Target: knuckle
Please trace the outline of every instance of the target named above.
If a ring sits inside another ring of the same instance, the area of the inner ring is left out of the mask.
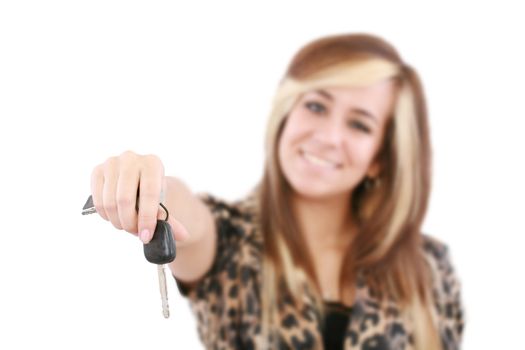
[[[143,223],[149,223],[156,222],[157,218],[157,216],[152,214],[146,213],[141,213],[143,214],[139,214],[138,217],[139,221]]]
[[[153,201],[153,202],[157,200],[159,196],[159,192],[158,194],[151,186],[146,186],[146,187],[142,189],[140,195],[143,200],[149,201]]]
[[[163,168],[163,165],[160,159],[157,155],[151,154],[149,154],[144,156],[144,159],[147,164],[151,166],[160,167],[158,168]]]
[[[91,179],[94,179],[102,175],[103,173],[103,164],[99,164],[93,168],[91,175]]]
[[[104,168],[112,167],[117,165],[118,164],[118,160],[117,157],[109,157],[104,163]]]
[[[122,151],[121,156],[128,156],[135,155],[135,153],[134,152],[130,150],[127,150],[123,152]]]
[[[114,202],[110,203],[105,203],[104,206],[105,211],[111,213],[117,212],[117,207],[116,203],[112,203]]]
[[[126,197],[121,197],[117,199],[118,207],[123,208],[127,208],[131,207],[134,203],[134,199],[128,196],[124,196]]]
[[[120,158],[125,159],[133,159],[137,157],[137,154],[130,150],[125,150],[120,156]]]
[[[159,157],[154,154],[146,154],[148,155],[144,155],[144,158],[148,160],[149,161],[158,161],[159,159]]]

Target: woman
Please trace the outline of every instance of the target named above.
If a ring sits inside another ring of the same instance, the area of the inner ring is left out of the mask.
[[[448,257],[446,246],[420,232],[430,193],[430,144],[426,109],[422,87],[414,70],[402,61],[395,49],[382,39],[368,35],[338,35],[318,39],[305,46],[296,54],[279,86],[267,127],[265,171],[262,180],[246,198],[229,204],[208,194],[194,195],[179,179],[164,177],[162,163],[155,156],[139,156],[131,152],[109,159],[93,171],[92,192],[97,212],[118,228],[138,234],[145,243],[149,241],[156,217],[165,215],[158,208],[159,193],[164,189],[178,251],[170,268],[182,294],[188,298],[198,321],[199,334],[207,349],[459,349],[463,325],[459,286]],[[134,212],[134,195],[140,189],[139,215]]]

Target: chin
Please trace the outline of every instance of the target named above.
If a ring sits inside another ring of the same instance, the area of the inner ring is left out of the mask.
[[[297,184],[291,186],[294,192],[299,196],[311,199],[325,199],[339,196],[350,193],[350,190],[346,190],[336,189],[332,187],[324,186],[320,185],[306,184]]]

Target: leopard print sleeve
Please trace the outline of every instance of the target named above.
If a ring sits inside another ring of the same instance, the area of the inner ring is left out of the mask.
[[[239,340],[233,338],[235,334],[231,329],[240,329],[240,302],[238,297],[241,277],[240,263],[241,257],[241,246],[245,240],[248,232],[246,224],[248,221],[245,213],[237,202],[230,203],[219,199],[207,193],[202,193],[197,196],[210,208],[216,225],[218,237],[215,256],[212,266],[200,280],[190,286],[180,281],[174,276],[180,294],[188,299],[192,312],[196,317],[199,336],[206,349],[229,348]]]
[[[218,239],[216,249],[214,262],[208,272],[196,283],[189,285],[179,280],[174,276],[179,291],[182,296],[191,298],[194,291],[202,289],[202,285],[206,282],[210,282],[218,272],[226,267],[228,261],[231,261],[237,247],[238,247],[242,234],[233,224],[235,217],[241,214],[230,204],[225,201],[221,200],[210,194],[206,193],[200,193],[196,195],[211,211],[218,234]],[[203,299],[204,295],[195,295]]]
[[[433,261],[436,276],[434,280],[434,294],[436,298],[440,333],[444,349],[451,350],[460,349],[465,321],[464,314],[464,307],[462,303],[461,287],[461,283],[452,263],[450,251],[448,246],[426,235],[425,240],[424,249]]]

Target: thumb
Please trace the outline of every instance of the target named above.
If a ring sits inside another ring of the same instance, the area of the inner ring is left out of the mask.
[[[168,218],[168,222],[171,227],[174,238],[177,241],[183,242],[187,241],[190,236],[189,232],[187,230],[181,222],[175,219],[171,216]]]

